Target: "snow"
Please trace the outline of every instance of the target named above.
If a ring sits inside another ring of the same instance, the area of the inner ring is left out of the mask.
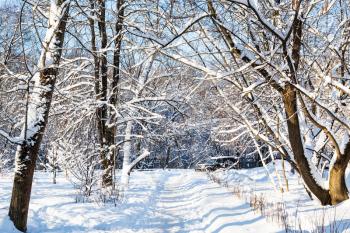
[[[249,93],[250,93],[256,88],[265,83],[267,83],[263,80],[258,80],[258,81],[245,88],[243,88],[242,92],[242,96],[247,95]]]
[[[347,131],[345,131],[343,137],[341,144],[339,145],[341,153],[344,154],[345,152],[346,145],[349,143],[349,135]]]
[[[60,26],[60,21],[65,13],[70,1],[64,2],[59,8],[55,0],[51,0],[50,10],[49,25],[44,39],[42,52],[38,64],[38,69],[34,74],[30,81],[34,83],[31,93],[28,93],[28,105],[26,111],[25,121],[19,140],[21,142],[25,141],[29,144],[34,145],[37,139],[38,134],[44,125],[44,119],[48,112],[50,99],[48,98],[48,94],[53,91],[53,84],[55,83],[50,80],[43,81],[41,78],[41,71],[47,67],[59,65],[57,61],[53,61],[58,48],[57,31]],[[15,157],[16,162],[15,169],[15,173],[21,174],[25,170],[27,166],[21,157],[21,146],[18,147]],[[3,133],[1,133],[2,136],[7,136]],[[30,158],[25,158],[26,160],[30,160]]]
[[[132,171],[130,178],[129,189],[125,192],[123,198],[115,205],[111,203],[104,204],[100,202],[77,202],[77,191],[63,173],[58,173],[57,184],[52,184],[52,173],[36,172],[34,180],[28,223],[28,232],[73,233],[87,232],[98,233],[108,232],[119,233],[137,232],[150,233],[174,232],[183,233],[193,232],[208,233],[259,232],[285,232],[281,224],[271,220],[268,214],[275,213],[275,207],[282,203],[288,216],[288,225],[290,230],[299,230],[300,225],[305,232],[315,232],[316,227],[324,227],[328,233],[332,227],[337,227],[339,232],[350,232],[350,214],[348,210],[350,206],[350,201],[346,201],[334,207],[321,207],[317,200],[310,200],[303,187],[301,178],[290,171],[290,167],[286,162],[286,171],[290,191],[282,193],[273,189],[269,175],[263,167],[237,170],[232,169],[227,171],[219,170],[211,174],[223,182],[219,184],[209,179],[206,173],[180,169],[168,170]],[[12,185],[12,176],[8,174],[1,174],[0,179],[0,233],[17,233],[7,215]],[[262,216],[247,204],[253,194],[265,198],[266,215]],[[281,174],[282,167],[279,160],[275,160],[277,170],[271,163],[267,164],[267,169],[276,184],[283,185],[285,181],[279,181],[275,171]],[[234,193],[238,186],[241,193],[240,198]],[[349,177],[346,183],[350,183]]]
[[[244,5],[248,7],[253,10],[255,14],[263,25],[274,34],[278,36],[279,39],[284,40],[286,36],[281,32],[272,24],[268,21],[260,11],[259,6],[256,0],[230,0],[230,2],[231,2]]]
[[[123,166],[121,180],[121,185],[126,186],[128,185],[129,179],[129,174],[128,176],[130,162],[131,150],[131,144],[130,139],[131,141],[132,125],[132,121],[128,121],[127,124],[125,131],[125,136],[124,140],[125,142],[123,146]]]
[[[28,233],[45,232],[56,233],[65,232],[92,232],[96,233],[109,232],[117,233],[138,232],[215,232],[219,233],[246,232],[257,232],[257,229],[264,229],[264,232],[280,232],[278,226],[272,223],[267,224],[265,218],[253,212],[247,203],[234,197],[229,190],[209,180],[205,173],[191,170],[156,170],[152,171],[133,171],[130,178],[130,186],[122,202],[116,206],[109,204],[85,203],[75,203],[76,191],[63,174],[58,173],[57,184],[52,184],[51,173],[37,172],[35,176],[30,207],[28,226]],[[12,180],[10,175],[1,176],[0,196],[0,232],[9,233],[16,232],[7,216],[8,206],[10,198]]]
[[[70,1],[66,1],[61,4],[60,7],[57,3],[57,0],[51,0],[50,7],[49,19],[48,24],[48,29],[46,33],[45,37],[43,41],[43,47],[46,48],[42,50],[42,52],[41,56],[39,60],[38,69],[42,69],[46,67],[53,66],[57,65],[57,61],[55,61],[55,53],[57,53],[59,42],[57,38],[56,33],[59,29],[60,25],[60,23],[70,3]]]
[[[20,143],[22,142],[19,138],[15,137],[11,137],[8,133],[1,129],[0,130],[0,136],[4,137],[5,138],[11,142],[14,143]]]
[[[252,194],[265,197],[267,201],[265,206],[272,206],[280,203],[284,203],[288,219],[288,224],[290,229],[300,231],[299,227],[300,225],[304,232],[333,232],[330,228],[337,226],[338,230],[337,232],[350,232],[350,215],[349,211],[350,204],[350,200],[344,202],[334,207],[330,206],[322,207],[317,199],[311,200],[308,196],[303,186],[303,182],[297,173],[293,174],[288,163],[286,163],[286,174],[288,178],[289,192],[277,192],[272,189],[269,175],[265,171],[263,167],[250,169],[219,171],[214,172],[214,176],[220,178],[222,182],[227,183],[229,188],[240,187],[243,193],[245,193],[244,199],[249,199]],[[278,183],[278,178],[275,173],[275,169],[272,163],[268,164],[269,173],[274,175],[275,183]],[[282,174],[282,168],[280,160],[276,160],[277,173]],[[347,184],[350,184],[349,169],[347,171]],[[318,231],[324,226],[325,231]]]

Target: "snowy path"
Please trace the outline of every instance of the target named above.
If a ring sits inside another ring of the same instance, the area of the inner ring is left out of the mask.
[[[168,171],[158,170],[145,172],[133,172],[130,181],[130,188],[124,202],[115,207],[107,205],[97,205],[93,203],[75,203],[74,189],[64,178],[60,178],[57,185],[52,184],[48,174],[38,173],[34,186],[29,219],[29,233],[47,232],[52,233],[87,232],[100,233],[104,232],[119,233],[139,232],[146,233],[186,233],[190,232],[215,233],[274,232],[282,232],[271,223],[267,223],[264,218],[253,213],[247,204],[234,198],[229,191],[208,180],[205,174],[187,170],[172,170]],[[7,208],[2,208],[0,212],[0,233],[14,232],[6,216]],[[9,177],[8,182],[4,182],[5,188],[0,187],[0,204],[5,206],[8,200],[11,181]]]
[[[155,226],[154,219],[159,225],[150,232],[175,232],[179,233],[194,232],[207,232],[214,233],[225,232],[229,233],[240,232],[256,232],[264,228],[264,232],[279,232],[275,226],[266,227],[266,223],[265,219],[253,213],[247,204],[239,200],[235,199],[231,193],[208,180],[205,174],[191,171],[183,171],[179,170],[177,171],[165,172],[159,177],[156,196],[148,214],[142,221],[145,228],[151,229]]]

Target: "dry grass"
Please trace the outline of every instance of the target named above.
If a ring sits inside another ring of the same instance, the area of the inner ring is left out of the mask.
[[[238,185],[229,185],[227,181],[221,179],[211,173],[208,173],[209,179],[218,184],[229,189],[235,197],[248,203],[254,212],[266,218],[267,221],[276,223],[284,229],[286,233],[341,233],[350,228],[350,222],[348,223],[344,220],[340,220],[336,218],[335,206],[333,211],[329,211],[329,208],[323,208],[321,214],[319,211],[315,211],[313,217],[307,220],[301,221],[301,217],[298,211],[299,203],[297,205],[294,215],[289,215],[286,207],[286,203],[282,202],[271,202],[262,194],[258,194],[244,186]],[[306,228],[303,224],[308,223],[309,227],[311,226],[311,230],[302,230]]]

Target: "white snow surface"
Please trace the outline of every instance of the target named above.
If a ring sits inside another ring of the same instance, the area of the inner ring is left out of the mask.
[[[191,170],[156,170],[152,171],[136,171],[131,173],[130,187],[123,202],[117,205],[89,203],[75,203],[76,189],[65,179],[63,174],[59,174],[56,184],[52,184],[51,173],[36,172],[33,186],[28,223],[28,233],[47,232],[53,233],[86,232],[100,233],[105,232],[121,233],[136,232],[150,232],[154,233],[171,232],[208,232],[212,233],[257,232],[262,229],[266,232],[282,232],[274,223],[267,223],[266,219],[252,211],[247,203],[234,197],[229,190],[209,180],[205,173]],[[2,174],[0,188],[0,232],[5,233],[17,232],[7,217],[12,185],[12,176]]]
[[[335,232],[350,233],[350,200],[345,201],[335,206],[321,206],[319,201],[315,198],[311,200],[304,189],[302,180],[298,174],[293,174],[288,163],[286,163],[286,175],[288,178],[289,188],[289,192],[278,192],[274,191],[273,186],[268,175],[262,167],[250,169],[233,170],[235,169],[223,171],[218,170],[213,173],[215,177],[220,178],[221,182],[226,183],[229,190],[238,187],[247,195],[243,197],[249,200],[251,194],[261,197],[265,199],[266,212],[273,212],[276,204],[281,203],[285,204],[285,211],[287,214],[289,232],[300,232],[300,227],[304,233],[318,232],[331,233]],[[269,162],[268,167],[270,175],[272,175],[276,184],[279,182],[273,165]],[[280,160],[276,160],[276,169],[282,178],[282,168]],[[350,187],[350,167],[347,168],[346,175],[346,181],[347,187]],[[284,183],[283,177],[281,182]]]
[[[334,207],[323,207],[315,200],[310,200],[305,191],[298,175],[290,173],[290,167],[286,163],[290,191],[282,193],[274,191],[270,180],[264,168],[218,171],[212,174],[228,184],[227,188],[208,179],[207,173],[190,170],[167,170],[135,171],[131,172],[129,187],[122,201],[115,206],[111,204],[103,204],[96,202],[76,203],[77,190],[73,186],[65,177],[63,173],[58,174],[57,184],[52,184],[52,178],[50,173],[36,172],[33,185],[28,224],[28,233],[71,233],[86,232],[101,233],[105,232],[122,233],[136,232],[143,233],[175,233],[201,232],[206,233],[285,232],[281,224],[276,222],[253,211],[246,202],[251,194],[265,197],[267,201],[266,206],[270,203],[284,203],[288,217],[288,222],[290,230],[299,230],[300,225],[305,232],[332,232],[331,228],[337,228],[337,232],[350,232],[350,201],[346,201]],[[12,186],[12,176],[8,174],[1,174],[0,179],[0,233],[17,233],[7,216]],[[240,187],[247,195],[240,198],[233,194],[234,187]],[[267,168],[278,184],[274,168],[270,162]],[[277,160],[277,171],[282,172]],[[315,231],[317,227],[321,230],[323,226],[324,231]],[[346,179],[349,186],[350,180]]]

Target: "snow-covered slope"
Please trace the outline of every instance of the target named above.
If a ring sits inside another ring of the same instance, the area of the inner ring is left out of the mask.
[[[49,173],[37,173],[33,189],[29,218],[29,233],[48,232],[52,233],[87,232],[111,232],[115,233],[140,232],[150,232],[154,233],[169,232],[202,232],[209,233],[257,232],[262,229],[266,232],[280,232],[276,225],[269,223],[262,217],[254,213],[247,204],[233,196],[229,190],[209,180],[205,173],[195,172],[191,170],[156,170],[152,171],[133,172],[130,181],[130,188],[123,202],[116,206],[104,205],[93,203],[75,203],[75,191],[71,184],[61,174],[56,185],[52,184]],[[7,176],[2,176],[0,188],[0,232],[5,233],[15,232],[11,223],[7,217],[8,205],[11,192],[11,178]]]
[[[269,213],[266,215],[274,215],[278,207],[280,212],[285,211],[285,215],[289,230],[292,232],[300,232],[300,228],[304,232],[341,233],[350,232],[350,200],[345,201],[335,206],[322,206],[317,199],[311,200],[304,188],[302,180],[297,173],[292,173],[288,164],[286,162],[286,174],[289,185],[289,191],[280,192],[279,185],[281,183],[285,190],[285,181],[282,174],[282,169],[280,161],[276,161],[276,167],[271,163],[266,167],[271,176],[268,176],[266,170],[262,167],[251,169],[234,170],[234,169],[223,171],[215,171],[212,175],[217,178],[228,187],[229,190],[240,189],[242,199],[249,200],[252,195],[263,198],[265,203],[265,207]],[[347,173],[347,186],[350,187],[350,177]],[[278,188],[274,189],[273,182]],[[279,180],[277,174],[281,175]],[[272,183],[270,178],[273,178]],[[283,207],[281,210],[281,204]]]

